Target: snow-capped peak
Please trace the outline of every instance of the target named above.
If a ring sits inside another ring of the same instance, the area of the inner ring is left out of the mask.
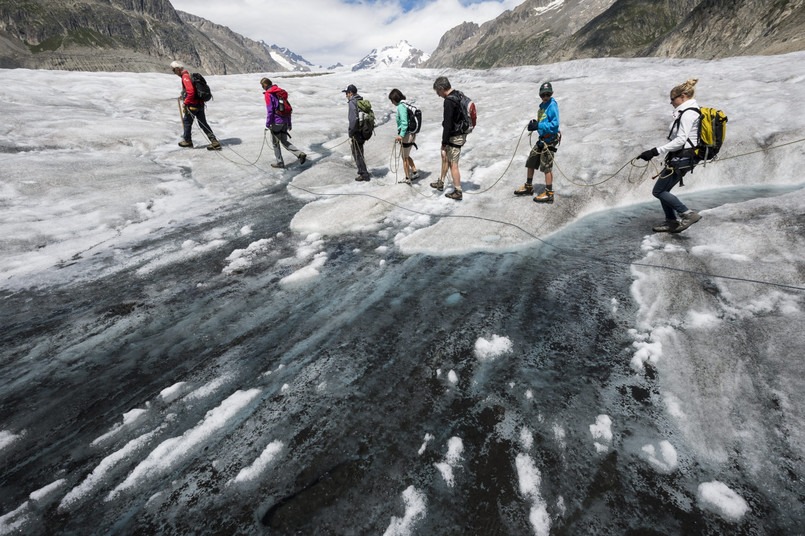
[[[395,67],[416,67],[428,59],[429,55],[420,50],[415,48],[405,40],[401,40],[397,45],[385,47],[378,52],[376,48],[373,50],[352,68],[353,71],[368,69],[386,68]]]

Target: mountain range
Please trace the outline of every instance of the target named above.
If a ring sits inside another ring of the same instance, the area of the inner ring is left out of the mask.
[[[405,42],[373,51],[352,67],[352,71],[393,67],[478,68],[544,64],[580,58],[660,56],[709,59],[732,56],[774,54],[805,49],[805,0],[526,0],[516,8],[480,25],[468,21],[446,32],[431,56]],[[254,72],[306,71],[320,69],[286,48],[254,41],[201,17],[175,10],[169,0],[0,0],[0,68],[34,68],[100,71],[165,72],[170,62],[176,58],[208,74],[230,74]]]
[[[448,31],[424,66],[431,68],[484,68],[549,63],[581,58],[604,57],[636,57],[649,56],[711,59],[732,56],[773,54],[805,50],[805,0],[779,0],[770,2],[762,0],[527,0],[522,4],[481,25],[466,22]]]
[[[0,68],[38,68],[94,71],[165,72],[169,63],[176,59],[200,68],[208,74],[224,74],[283,71],[287,68],[272,57],[272,50],[263,44],[244,37],[225,27],[190,14],[175,10],[168,0],[0,0]]]

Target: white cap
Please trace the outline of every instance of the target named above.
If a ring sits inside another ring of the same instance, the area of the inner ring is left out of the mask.
[[[173,61],[170,65],[171,69],[175,69],[177,68],[184,69],[184,65],[181,62],[177,61]]]

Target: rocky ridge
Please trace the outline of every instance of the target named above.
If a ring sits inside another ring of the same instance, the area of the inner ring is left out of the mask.
[[[773,2],[758,0],[526,0],[523,4],[481,25],[465,23],[448,31],[424,66],[432,68],[484,68],[548,63],[581,58],[654,56],[711,59],[731,56],[785,53],[805,49],[805,0],[781,0]]]
[[[168,0],[0,0],[0,68],[35,68],[94,71],[165,72],[170,61],[178,59],[208,74],[224,74],[284,71],[283,67],[274,60],[265,46],[202,18],[175,10]]]

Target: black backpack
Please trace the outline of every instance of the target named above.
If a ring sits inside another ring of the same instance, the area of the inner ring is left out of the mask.
[[[456,126],[460,134],[468,134],[472,132],[476,125],[477,121],[477,113],[475,104],[469,97],[457,90],[453,90],[448,96],[448,98],[453,98],[460,108],[460,121]]]
[[[408,120],[408,127],[407,134],[415,134],[420,132],[422,124],[422,114],[420,110],[414,106],[404,102],[403,103],[407,110]]]
[[[200,73],[191,73],[191,81],[193,84],[196,93],[196,97],[205,102],[209,102],[212,98],[212,94],[210,88],[205,79]]]

